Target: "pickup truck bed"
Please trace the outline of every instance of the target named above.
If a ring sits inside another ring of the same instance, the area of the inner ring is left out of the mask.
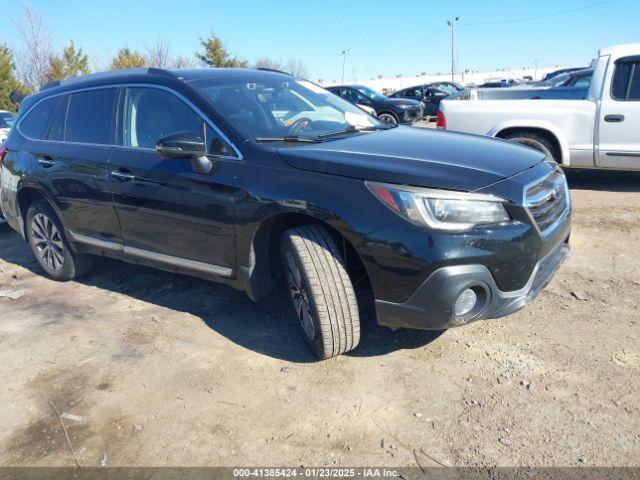
[[[451,130],[486,135],[518,142],[542,151],[566,167],[640,170],[640,43],[607,48],[600,51],[596,62],[591,85],[588,91],[574,88],[560,89],[503,89],[493,92],[483,90],[467,92],[457,98],[449,98],[441,101],[437,127]]]

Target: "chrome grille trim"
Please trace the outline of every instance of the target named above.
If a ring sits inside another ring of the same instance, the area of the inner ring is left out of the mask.
[[[553,171],[544,177],[526,186],[524,190],[524,205],[533,223],[542,237],[545,238],[555,230],[557,226],[565,221],[571,210],[571,202],[569,190],[564,174],[559,168],[555,168]]]

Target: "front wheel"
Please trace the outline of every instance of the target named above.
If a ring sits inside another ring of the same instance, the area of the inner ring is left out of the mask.
[[[384,123],[391,125],[396,125],[398,124],[398,120],[394,114],[385,112],[378,115],[378,119]]]
[[[355,348],[360,341],[360,318],[354,288],[337,245],[327,230],[318,225],[306,225],[289,230],[284,233],[281,242],[281,251],[288,289],[292,302],[293,309],[305,340],[311,349],[319,358],[324,359],[339,355]]]
[[[32,251],[41,267],[50,278],[61,281],[71,280],[80,276],[89,271],[93,263],[91,256],[77,254],[72,251],[67,240],[64,235],[64,230],[57,216],[51,207],[43,202],[36,202],[27,210],[27,238]]]

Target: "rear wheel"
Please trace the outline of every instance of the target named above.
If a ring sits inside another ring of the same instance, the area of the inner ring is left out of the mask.
[[[514,132],[506,136],[505,139],[531,147],[542,152],[551,160],[558,162],[559,158],[554,145],[548,138],[537,133],[522,131]]]
[[[320,226],[306,225],[289,230],[284,233],[281,242],[281,254],[289,292],[295,314],[305,340],[315,354],[322,359],[333,357],[354,349],[360,341],[360,318],[354,289],[338,247],[328,231]]]
[[[63,281],[74,279],[88,272],[93,263],[91,256],[77,254],[72,251],[64,234],[64,230],[57,216],[50,206],[43,202],[36,202],[27,211],[27,238],[32,251],[41,267],[51,279]]]

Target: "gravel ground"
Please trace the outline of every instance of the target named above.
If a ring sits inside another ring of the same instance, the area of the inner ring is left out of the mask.
[[[280,297],[268,304],[254,305],[242,294],[223,286],[104,259],[83,281],[60,284],[44,278],[27,248],[13,231],[0,225],[0,290],[16,298],[0,298],[0,426],[0,465],[71,466],[75,462],[54,408],[61,414],[80,465],[144,466],[327,465],[432,466],[439,465],[559,466],[563,465],[640,466],[640,314],[640,174],[603,172],[569,172],[575,209],[571,256],[554,281],[531,306],[513,316],[442,332],[396,331],[377,327],[370,314],[366,316],[361,347],[351,354],[318,363],[308,353]]]

